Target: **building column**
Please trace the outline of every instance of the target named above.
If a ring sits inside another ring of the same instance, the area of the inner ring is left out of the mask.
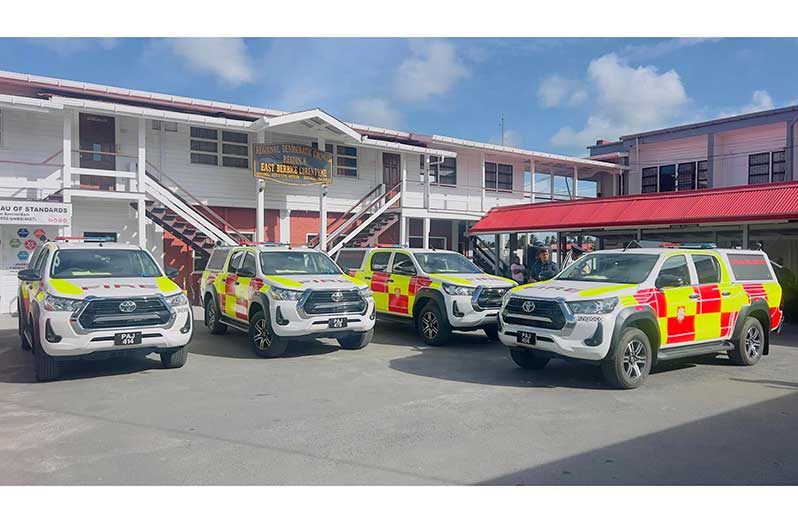
[[[406,194],[407,180],[407,157],[405,153],[401,153],[400,158],[400,174],[401,178],[400,195],[399,230],[399,234],[398,243],[401,245],[407,245],[407,223],[404,211],[404,195]]]
[[[265,181],[256,178],[255,186],[256,202],[256,224],[255,241],[260,242],[265,241]],[[265,143],[265,130],[259,130],[256,135],[256,139],[257,143]]]
[[[448,247],[449,250],[457,251],[459,252],[459,220],[451,220],[451,243]]]
[[[71,110],[65,109],[63,113],[63,151],[62,184],[64,189],[70,188],[72,184],[72,144],[73,114]]]
[[[578,167],[574,165],[573,170],[573,191],[571,199],[576,199],[578,195],[578,189],[577,191],[578,183]]]
[[[425,155],[425,207],[428,211],[430,208],[430,155]]]
[[[714,187],[714,145],[715,137],[714,133],[707,133],[707,179],[708,187]],[[698,180],[696,180],[696,188],[698,185]],[[696,171],[696,177],[698,174]]]
[[[788,123],[786,137],[785,160],[785,177],[787,181],[792,180],[798,180],[798,170],[796,167],[796,152],[795,131],[795,127],[798,122],[798,118],[797,118]]]
[[[746,223],[742,225],[742,249],[750,249],[750,244],[749,246],[750,238],[750,225]]]
[[[141,117],[138,121],[138,139],[137,162],[137,168],[136,191],[142,193],[146,193],[146,124],[147,120]]]
[[[409,224],[410,218],[402,216],[401,220],[400,229],[400,238],[399,242],[401,245],[409,247]]]
[[[500,266],[501,242],[501,235],[497,233],[494,237],[494,275],[500,275]]]
[[[552,168],[551,166],[549,175],[550,177],[550,201],[554,201],[555,187],[554,189],[555,181],[555,176],[553,172],[553,166]]]
[[[320,198],[319,205],[319,241],[318,246],[321,251],[326,252],[327,250],[327,208],[326,204],[327,188],[326,184],[320,185],[319,198]],[[322,151],[326,150],[325,138],[317,138],[318,148]],[[332,165],[328,168],[332,171]]]
[[[530,162],[531,184],[530,190],[531,188],[531,203],[536,203],[535,197],[536,189],[536,177],[535,172],[536,168],[535,159],[531,157]]]
[[[69,237],[73,235],[72,220],[70,219],[69,223],[60,228],[59,232],[61,236]],[[67,204],[71,204],[71,193],[66,190],[63,194],[63,203]],[[74,207],[72,215],[74,219]]]
[[[423,231],[422,233],[423,237],[422,239],[423,243],[422,245],[424,249],[429,249],[430,222],[430,218],[426,216],[423,220]]]
[[[279,243],[290,244],[291,242],[291,230],[290,221],[291,209],[279,209]]]
[[[138,232],[139,246],[144,249],[147,249],[146,240],[146,200],[143,194],[138,198],[137,207],[137,216]]]
[[[515,255],[518,248],[518,233],[511,233],[509,236],[509,250],[510,254],[509,255],[508,262],[511,263]]]
[[[481,175],[481,206],[480,208],[482,212],[486,211],[485,207],[486,189],[485,191],[486,185],[485,160],[485,155],[483,151],[480,158],[481,160],[481,165],[480,169]]]

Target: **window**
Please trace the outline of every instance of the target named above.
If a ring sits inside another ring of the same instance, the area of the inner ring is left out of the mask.
[[[286,252],[260,252],[260,261],[264,275],[297,274],[322,274],[337,275],[341,274],[340,268],[325,254],[315,251],[290,251]]]
[[[648,167],[642,169],[642,180],[641,193],[650,193],[657,192],[657,181],[658,167]]]
[[[217,249],[213,251],[207,264],[207,269],[214,271],[219,271],[223,270],[224,264],[226,260],[230,250],[224,249]]]
[[[696,188],[696,162],[691,162],[689,163],[682,163],[678,165],[677,190],[681,191],[686,190],[691,190]]]
[[[769,267],[766,260],[763,255],[753,254],[729,254],[728,258],[735,280],[740,281],[763,280],[772,280],[773,278]]]
[[[36,260],[33,268],[41,274],[44,274],[44,269],[46,264],[49,257],[50,251],[47,249],[42,249],[42,250],[39,256]]]
[[[656,282],[657,287],[677,287],[690,285],[691,280],[686,258],[683,254],[668,258],[663,264]]]
[[[508,164],[500,164],[489,162],[485,162],[485,186],[486,190],[499,191],[512,191],[513,187],[513,166]]]
[[[749,155],[748,182],[750,184],[767,183],[770,181],[770,153],[760,153]]]
[[[564,269],[556,279],[570,281],[590,281],[604,283],[640,283],[646,280],[658,260],[658,256],[653,254],[618,253],[600,252],[587,255],[582,257]]]
[[[249,168],[249,151],[248,144],[249,136],[245,133],[225,131],[195,127],[190,127],[190,137],[191,163],[196,164],[218,166],[221,158],[221,166],[237,168]]]
[[[429,156],[430,168],[430,183],[436,185],[456,185],[456,158],[451,157],[443,158],[436,156]],[[426,167],[425,155],[420,155],[420,168],[422,173]]]
[[[118,236],[116,232],[92,232],[86,231],[83,233],[84,241],[97,242],[118,242]]]
[[[691,255],[697,274],[699,284],[703,284],[720,283],[720,266],[718,261],[714,256],[708,255]]]
[[[246,252],[243,261],[241,265],[236,272],[246,271],[250,271],[252,274],[256,274],[257,270],[256,269],[256,262],[254,253],[250,252]]]
[[[372,271],[381,272],[387,271],[389,261],[391,253],[386,251],[377,252],[372,255],[370,262],[370,267]]]
[[[361,268],[366,252],[365,250],[344,250],[340,250],[335,262],[345,271],[358,270]]]
[[[99,249],[82,248],[80,249],[60,249],[55,252],[50,270],[50,277],[55,278],[103,278],[114,277],[119,278],[126,277],[137,278],[162,276],[161,270],[150,255],[145,251],[133,249]]]
[[[330,144],[325,144],[325,151],[333,155],[332,165],[334,174],[338,176],[343,176],[356,178],[358,175],[357,171],[358,163],[358,151],[356,147]],[[312,148],[318,148],[318,143],[313,141]]]
[[[781,182],[786,180],[786,169],[785,150],[780,151],[776,151],[771,154],[772,178],[772,182]]]
[[[697,179],[697,189],[709,188],[708,169],[708,161],[704,160],[705,161],[699,161],[697,165],[697,170],[698,174]]]
[[[676,190],[676,166],[673,164],[659,167],[659,192],[670,192]]]
[[[415,275],[416,271],[415,266],[411,258],[407,254],[401,253],[395,253],[392,265],[391,272],[402,275]]]
[[[232,255],[228,264],[227,272],[236,272],[240,266],[244,255],[246,251],[240,250],[239,251],[235,251]]]

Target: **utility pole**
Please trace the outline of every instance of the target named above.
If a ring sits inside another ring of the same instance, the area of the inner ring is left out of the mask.
[[[503,147],[504,145],[504,115],[505,114],[501,113],[500,118],[500,131],[501,129],[500,136],[500,143]]]

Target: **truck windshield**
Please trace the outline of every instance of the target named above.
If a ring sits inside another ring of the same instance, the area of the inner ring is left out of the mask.
[[[76,249],[72,250],[57,250],[53,258],[51,269],[51,278],[95,278],[158,277],[162,275],[161,270],[150,256],[145,252],[139,250],[105,249]]]
[[[658,255],[654,254],[601,253],[594,253],[586,256],[564,269],[556,279],[561,280],[635,284],[643,282],[648,276],[658,259]]]
[[[265,275],[298,274],[341,274],[341,269],[327,256],[318,252],[262,252],[260,255],[262,270]]]
[[[484,272],[464,256],[458,253],[430,252],[432,253],[415,253],[415,257],[423,271],[430,274],[439,273],[468,273],[473,274]]]

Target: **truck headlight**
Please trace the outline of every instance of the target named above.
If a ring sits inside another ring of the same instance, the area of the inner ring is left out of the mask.
[[[573,314],[607,314],[613,311],[619,302],[618,298],[612,298],[596,300],[591,300],[568,302],[567,304]]]
[[[303,291],[297,291],[285,289],[277,287],[273,287],[269,289],[269,294],[271,298],[277,301],[296,301],[300,300],[303,294]]]
[[[476,288],[449,284],[444,283],[442,287],[444,291],[448,294],[458,296],[472,296]]]
[[[366,287],[366,288],[359,289],[359,292],[362,298],[367,299],[372,297],[373,296],[373,292],[370,288]]]
[[[186,296],[183,292],[170,296],[166,297],[166,301],[170,306],[175,307],[183,306],[188,304],[188,300]]]
[[[43,304],[44,309],[48,311],[74,311],[80,308],[83,303],[83,300],[72,299],[60,297],[48,294],[45,297]]]

